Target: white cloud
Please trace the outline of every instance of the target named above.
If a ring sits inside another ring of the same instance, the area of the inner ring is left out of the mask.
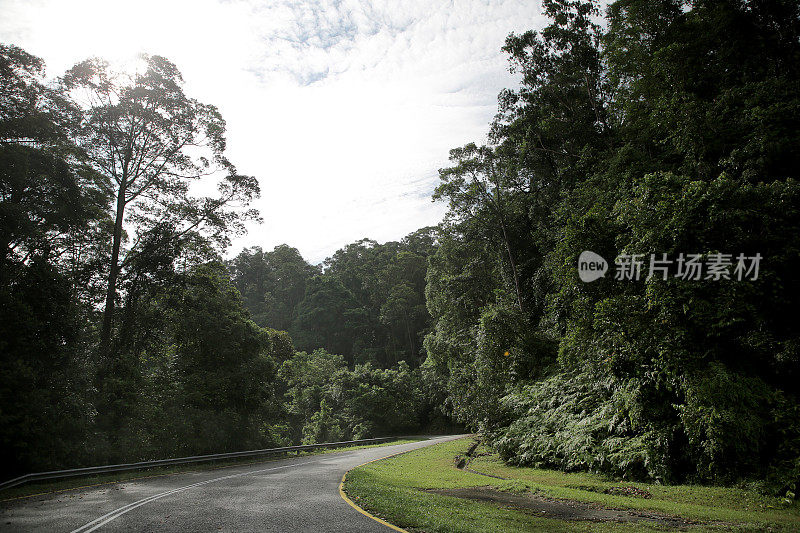
[[[0,41],[16,44],[45,59],[50,74],[55,76],[79,60],[95,55],[121,60],[142,51],[167,56],[182,69],[189,94],[219,107],[228,123],[228,155],[242,172],[258,176],[264,197],[257,203],[266,222],[235,242],[231,254],[246,245],[270,247],[285,242],[297,247],[308,260],[319,261],[345,244],[366,236],[380,241],[398,239],[419,227],[439,222],[445,206],[430,203],[430,193],[438,181],[436,170],[446,165],[449,148],[484,139],[499,90],[514,83],[500,49],[507,34],[543,26],[538,3],[521,0],[461,2],[328,0],[263,2],[195,0],[185,2],[145,0],[135,2],[32,0],[0,0]]]

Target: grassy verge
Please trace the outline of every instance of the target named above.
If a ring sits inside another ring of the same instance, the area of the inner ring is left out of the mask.
[[[31,496],[66,491],[86,487],[169,475],[187,472],[216,470],[228,467],[264,463],[286,458],[285,456],[280,456],[256,458],[251,457],[231,460],[170,466],[124,472],[120,472],[74,478],[57,481],[28,484],[0,491],[0,502]],[[291,457],[316,455],[395,445],[416,442],[422,439],[409,438],[397,440],[378,444],[353,446],[315,451],[303,451],[296,455],[292,452]]]
[[[749,490],[727,487],[654,485],[643,483],[616,483],[598,475],[506,466],[494,455],[476,457],[468,466],[472,470],[506,478],[502,480],[455,469],[453,460],[456,455],[465,452],[471,440],[467,438],[428,447],[354,469],[347,474],[345,490],[350,498],[373,514],[406,529],[430,532],[449,532],[588,531],[663,531],[665,527],[646,523],[587,522],[544,518],[528,512],[493,504],[425,492],[421,489],[492,487],[501,491],[522,494],[534,492],[547,497],[592,502],[606,507],[658,513],[677,516],[700,523],[691,527],[691,531],[800,531],[800,509],[796,503],[789,507],[782,506],[778,499],[764,496]],[[606,494],[602,491],[622,485],[637,487],[653,495],[648,499]],[[477,453],[488,451],[479,447]]]

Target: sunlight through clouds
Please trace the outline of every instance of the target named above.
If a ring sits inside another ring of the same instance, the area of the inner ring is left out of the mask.
[[[263,196],[258,202],[265,224],[250,227],[248,235],[235,241],[230,254],[252,244],[268,248],[284,242],[297,247],[309,261],[318,262],[345,244],[366,236],[381,241],[397,239],[422,226],[439,223],[445,207],[431,203],[430,195],[438,180],[437,169],[447,164],[448,149],[473,141],[483,142],[499,90],[515,83],[500,49],[507,34],[543,27],[538,2],[436,2],[344,1],[258,2],[197,0],[189,2],[144,1],[134,2],[1,0],[0,42],[15,44],[45,59],[50,77],[58,75],[79,60],[95,55],[122,62],[140,52],[164,55],[176,63],[184,75],[189,95],[219,107],[228,124],[228,155],[241,172],[258,176]]]

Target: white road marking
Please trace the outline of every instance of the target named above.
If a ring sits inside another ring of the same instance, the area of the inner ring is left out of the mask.
[[[158,499],[199,486],[228,479],[269,471],[277,470],[309,464],[318,461],[315,460],[299,463],[235,474],[203,481],[161,493],[142,499],[119,508],[104,515],[72,531],[71,533],[90,533],[130,511]]]

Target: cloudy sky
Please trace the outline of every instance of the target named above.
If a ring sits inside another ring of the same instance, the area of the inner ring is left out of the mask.
[[[284,242],[297,247],[308,260],[317,263],[345,244],[367,236],[381,242],[398,239],[417,228],[440,222],[445,205],[431,203],[430,195],[438,180],[436,170],[446,165],[448,150],[471,141],[484,142],[500,88],[516,85],[500,49],[507,34],[543,27],[538,0],[437,1],[285,0],[272,1],[204,0],[178,1],[0,0],[0,42],[15,44],[46,60],[49,75],[54,77],[79,60],[96,55],[120,61],[142,52],[165,55],[183,71],[188,95],[219,107],[228,124],[228,155],[242,173],[258,176],[263,193],[258,205],[265,223],[251,227],[247,236],[236,240],[229,253],[237,253],[244,246],[258,245],[269,249]]]

